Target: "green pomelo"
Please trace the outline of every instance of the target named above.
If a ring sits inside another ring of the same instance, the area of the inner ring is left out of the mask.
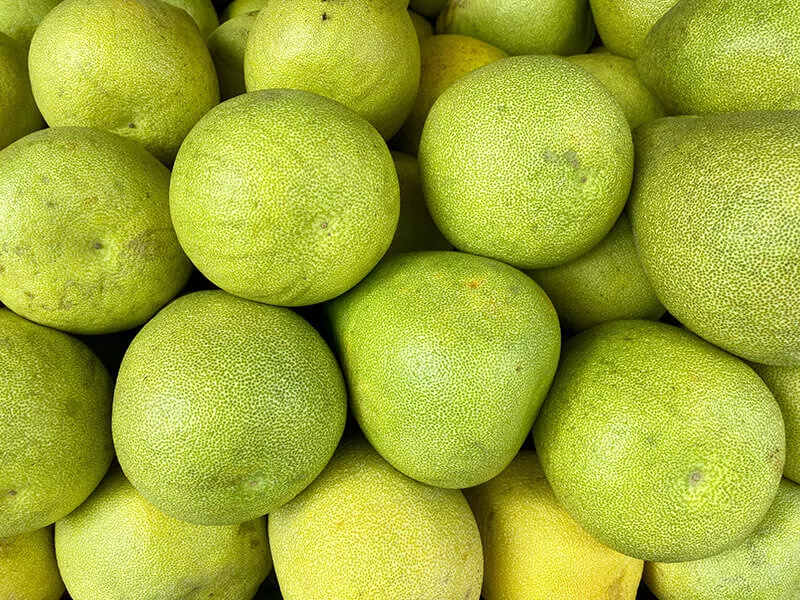
[[[780,482],[785,456],[784,427],[779,407],[766,385],[748,365],[684,330],[661,323],[631,320],[607,322],[583,332],[566,343],[556,377],[534,427],[534,438],[542,465],[554,492],[571,515],[595,538],[625,555],[648,560],[670,562],[706,558],[742,543],[766,514]]]
[[[306,321],[288,309],[251,302],[217,290],[192,293],[175,301],[154,317],[136,336],[123,359],[114,393],[113,434],[118,459],[129,480],[151,503],[170,516],[201,525],[223,525],[241,523],[265,514],[293,498],[320,473],[332,455],[345,426],[346,392],[337,361],[320,336]]]
[[[85,345],[68,335],[27,321],[6,309],[0,309],[0,410],[0,538],[14,536],[46,527],[70,512],[86,499],[103,477],[113,457],[111,430],[111,404],[112,382],[104,367]]]
[[[390,152],[375,129],[351,110],[331,99],[297,90],[266,90],[233,98],[210,112],[189,135],[181,148],[172,174],[170,200],[173,223],[184,250],[202,273],[218,286],[235,295],[272,304],[292,306],[316,304],[339,295],[357,284],[385,254],[395,233],[399,211],[399,185]]]
[[[800,597],[800,485],[784,479],[781,483],[774,501],[764,519],[746,541],[733,549],[707,559],[678,563],[648,563],[645,568],[645,580],[649,588],[662,600],[794,600]]]
[[[144,323],[182,289],[191,274],[191,264],[181,249],[169,218],[169,170],[137,144],[107,132],[89,128],[65,127],[42,130],[23,138],[0,153],[0,219],[5,225],[0,231],[0,298],[10,309],[33,321],[72,333],[97,334],[126,330]]]
[[[72,600],[137,600],[198,599],[250,600],[271,569],[266,523],[263,517],[237,525],[214,527],[189,524],[172,518],[159,511],[135,490],[119,469],[114,469],[81,507],[57,523],[55,538],[58,564]]]
[[[225,100],[245,93],[244,66],[245,50],[249,34],[256,20],[256,14],[247,13],[243,15],[227,20],[213,32],[207,40],[207,44],[219,78],[221,100]]]
[[[29,62],[33,95],[49,126],[86,126],[106,130],[138,142],[163,163],[171,164],[183,139],[199,119],[219,101],[219,87],[213,63],[199,30],[188,13],[158,0],[64,0],[46,16],[37,30],[31,43]]]
[[[415,28],[404,3],[396,0],[351,0],[347,2],[321,2],[317,0],[271,0],[260,12],[250,35],[245,56],[245,79],[248,92],[271,88],[295,88],[322,95],[342,103],[371,123],[385,139],[389,139],[397,132],[409,113],[416,97],[420,73],[419,44]]]
[[[410,9],[426,17],[431,18],[436,18],[447,2],[447,0],[410,0],[409,5]]]
[[[597,30],[604,45],[612,54],[634,59],[638,56],[644,44],[646,36],[656,23],[678,0],[590,0],[590,4]]]
[[[797,270],[800,259],[800,187],[797,180],[800,167],[800,111],[767,111],[702,117],[678,117],[659,120],[640,127],[636,133],[636,170],[629,210],[639,256],[656,293],[668,311],[690,330],[729,352],[755,362],[800,367],[800,278]]]
[[[786,439],[786,458],[783,476],[800,483],[800,367],[781,367],[753,364],[751,365],[769,387],[776,399],[781,409],[785,425]]]
[[[512,267],[487,258],[454,252],[420,252],[399,255],[383,261],[357,288],[325,306],[336,347],[349,387],[351,407],[364,433],[378,452],[398,470],[419,481],[445,488],[463,488],[481,484],[502,471],[519,450],[534,421],[556,369],[561,344],[557,316],[548,298],[533,280]]]
[[[628,216],[623,213],[608,235],[596,246],[587,253],[568,263],[552,268],[529,272],[530,276],[540,285],[554,304],[562,325],[565,329],[577,332],[603,322],[621,319],[647,319],[658,320],[666,311],[656,297],[639,261]]]
[[[233,0],[225,9],[220,17],[222,22],[250,13],[256,13],[262,9],[270,0]]]
[[[65,590],[56,561],[52,526],[0,540],[0,598],[7,600],[60,600]]]
[[[211,0],[161,0],[168,4],[183,9],[190,15],[197,25],[204,40],[207,39],[215,29],[219,26],[220,22],[213,4]]]
[[[61,0],[0,0],[0,32],[12,38],[19,44],[25,47],[29,46],[33,34],[41,21]]]
[[[633,171],[633,144],[625,115],[607,88],[583,69],[559,57],[527,56],[506,59],[481,67],[452,84],[437,100],[427,118],[420,146],[419,157],[424,193],[433,220],[452,244],[460,250],[501,260],[520,268],[537,269],[563,264],[587,252],[609,232],[626,202]]]
[[[4,34],[0,32],[0,150],[17,140],[32,132],[45,127],[44,121],[35,103],[31,88],[27,64],[27,52],[22,46]]]
[[[800,110],[800,3],[794,0],[681,0],[651,30],[638,57],[637,69],[643,81],[673,114],[701,114],[758,110]]]
[[[409,9],[409,16],[410,16],[416,32],[418,40],[421,41],[434,35],[433,25],[423,16]]]
[[[483,562],[479,533],[469,506],[460,491],[435,488],[410,479],[394,469],[363,440],[349,441],[342,443],[326,469],[309,487],[292,501],[269,515],[269,536],[278,579],[284,600],[356,600],[371,598],[430,600],[479,600]]]

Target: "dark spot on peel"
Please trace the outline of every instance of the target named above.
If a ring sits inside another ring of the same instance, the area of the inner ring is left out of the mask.
[[[326,12],[323,12],[322,16],[322,20],[323,22],[328,20],[328,17]]]
[[[13,489],[9,490],[8,489],[7,495],[12,497],[17,495],[17,491]]]
[[[326,229],[328,227],[328,223],[326,222],[322,222],[320,226],[322,229]]]
[[[701,471],[696,469],[690,473],[688,480],[691,487],[697,487],[703,480],[703,475]]]
[[[103,247],[103,245],[98,241],[96,241],[92,244],[92,248],[96,250],[102,249]]]
[[[128,128],[133,129],[137,128],[136,127],[135,123],[129,123],[128,126]]]

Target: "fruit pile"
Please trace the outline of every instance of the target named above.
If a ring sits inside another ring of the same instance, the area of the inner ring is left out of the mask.
[[[538,600],[800,600],[800,0],[409,0],[84,0],[0,0],[0,550],[0,600]]]

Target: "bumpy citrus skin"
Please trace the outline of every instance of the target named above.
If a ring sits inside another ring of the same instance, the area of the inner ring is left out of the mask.
[[[203,39],[207,39],[210,35],[220,24],[216,11],[211,0],[162,0],[173,6],[183,9],[190,15],[197,25],[202,35]]]
[[[348,385],[353,413],[375,449],[398,470],[419,481],[445,488],[464,488],[482,483],[500,473],[517,453],[529,431],[556,370],[560,346],[558,319],[547,296],[532,280],[516,269],[490,259],[454,252],[421,252],[398,255],[382,262],[358,287],[325,307]]]
[[[11,600],[60,600],[65,590],[57,565],[53,540],[53,528],[49,527],[11,537],[0,539],[0,598]]]
[[[304,319],[287,309],[247,301],[217,290],[192,293],[175,301],[153,318],[133,340],[122,362],[114,394],[113,431],[117,457],[128,478],[141,494],[166,514],[188,522],[205,525],[238,524],[267,513],[294,497],[318,475],[333,453],[343,431],[346,412],[346,394],[342,375],[333,355],[317,332]]]
[[[800,484],[800,367],[781,367],[753,364],[751,365],[771,390],[779,405],[784,419],[786,434],[786,458],[784,470],[784,476]]]
[[[733,549],[703,560],[675,563],[647,563],[644,578],[649,588],[662,600],[794,600],[800,592],[800,485],[785,479],[781,483],[774,501],[763,520],[746,541]]]
[[[46,14],[62,0],[4,0],[0,5],[0,32],[10,37],[22,46],[27,47],[37,27]]]
[[[583,69],[559,57],[519,56],[489,64],[456,81],[438,99],[429,113],[422,135],[419,156],[424,191],[432,217],[444,235],[460,250],[495,258],[523,269],[545,268],[566,262],[588,251],[609,232],[627,200],[633,169],[633,148],[630,131],[624,114],[610,92]]]
[[[113,469],[88,500],[75,511],[57,523],[55,539],[59,566],[72,600],[128,600],[158,600],[170,598],[222,598],[226,600],[250,600],[271,569],[266,523],[263,517],[238,525],[211,527],[190,524],[171,518],[159,511],[137,492],[119,469]]]
[[[219,87],[213,63],[197,26],[187,12],[157,0],[65,0],[47,15],[38,28],[31,43],[29,62],[33,95],[49,126],[85,126],[103,129],[134,140],[163,162],[171,164],[183,139],[202,115],[219,102]]]
[[[0,150],[22,137],[46,126],[35,103],[31,89],[27,65],[27,53],[22,45],[0,32]]]
[[[522,450],[501,474],[480,486],[464,491],[475,516],[481,534],[484,556],[483,598],[490,600],[634,600],[642,573],[643,561],[625,556],[596,541],[574,521],[556,499],[534,452]]]
[[[590,0],[590,4],[597,30],[604,44],[613,54],[635,60],[640,52],[648,33],[656,23],[672,6],[676,4],[677,0]]]
[[[247,39],[256,19],[256,14],[247,13],[241,16],[226,21],[213,32],[207,40],[207,44],[216,68],[219,79],[221,100],[225,100],[246,93],[244,77],[244,58]]]
[[[333,298],[354,286],[372,269],[389,247],[396,228],[399,212],[399,187],[390,152],[376,130],[347,107],[321,96],[297,90],[267,90],[233,98],[206,115],[182,145],[171,177],[170,200],[173,223],[184,250],[203,274],[218,286],[235,295],[272,304],[290,306],[315,304]]]
[[[693,560],[711,556],[743,542],[766,514],[780,482],[785,456],[784,427],[779,407],[767,387],[748,365],[684,330],[661,323],[631,320],[607,322],[583,332],[566,343],[558,372],[533,430],[541,464],[556,495],[571,515],[595,538],[625,555],[662,562]]]
[[[413,598],[417,600],[479,600],[483,562],[480,539],[474,518],[461,492],[431,487],[410,479],[394,469],[363,440],[348,440],[342,444],[323,473],[299,496],[270,515],[269,534],[277,577],[285,600],[356,600],[364,598]]]
[[[729,352],[755,362],[787,366],[800,366],[800,280],[797,276],[797,266],[800,261],[800,188],[797,184],[797,174],[800,169],[800,111],[767,111],[702,117],[678,117],[659,120],[639,127],[636,133],[636,173],[628,208],[640,259],[657,295],[669,312],[695,333]]]
[[[113,457],[110,422],[112,382],[105,368],[86,346],[71,336],[30,322],[5,309],[0,310],[0,371],[4,374],[0,381],[0,481],[0,538],[13,536],[45,527],[69,513],[88,497],[104,475]]]
[[[5,225],[0,232],[0,299],[10,308],[30,320],[72,333],[99,334],[125,330],[142,324],[181,290],[191,273],[191,264],[181,248],[170,221],[168,193],[170,172],[136,143],[106,132],[89,128],[66,127],[42,130],[19,140],[0,154],[0,218]]]
[[[222,22],[250,13],[256,13],[262,9],[267,3],[270,0],[233,0],[225,9],[220,17]]]

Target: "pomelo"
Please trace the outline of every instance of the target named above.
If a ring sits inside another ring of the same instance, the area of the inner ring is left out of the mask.
[[[800,367],[781,367],[751,364],[754,369],[769,387],[780,406],[785,425],[786,437],[786,459],[784,469],[784,476],[800,484]]]
[[[0,539],[0,598],[7,600],[60,600],[65,590],[57,565],[53,539],[53,527],[47,527],[27,533]]]
[[[219,25],[219,19],[213,4],[211,0],[161,0],[171,5],[183,9],[190,15],[197,25],[202,35],[203,39],[207,39],[210,35]]]
[[[634,59],[638,56],[648,33],[656,23],[678,0],[590,0],[590,4],[597,30],[604,45],[612,54]]]
[[[423,16],[409,9],[409,16],[410,16],[416,32],[418,40],[421,41],[434,35],[433,24]]]
[[[0,32],[12,38],[19,44],[25,47],[29,46],[32,37],[39,24],[46,14],[62,1],[60,0],[0,0]]]
[[[221,100],[225,100],[245,93],[244,66],[244,57],[247,40],[256,19],[256,15],[251,13],[246,14],[227,20],[213,32],[207,40],[207,44],[219,78]]]
[[[44,121],[35,103],[31,88],[27,65],[27,54],[24,48],[12,39],[0,32],[0,150],[22,137],[45,126]]]
[[[410,9],[428,18],[434,18],[439,14],[448,0],[410,0],[409,5]]]
[[[267,3],[270,0],[233,0],[225,9],[221,16],[221,21],[224,22],[231,19],[251,13],[256,13],[262,9]]]

